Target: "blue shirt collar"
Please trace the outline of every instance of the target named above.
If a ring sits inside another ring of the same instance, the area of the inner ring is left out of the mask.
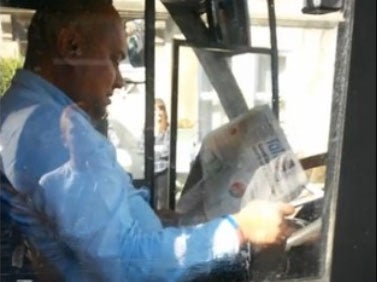
[[[38,74],[26,69],[18,69],[13,79],[12,83],[21,85],[26,88],[30,89],[34,93],[40,97],[37,98],[59,104],[64,107],[69,106],[75,104],[64,92],[48,81],[42,77],[38,75]],[[81,109],[82,108],[77,107],[77,109],[83,116],[89,120],[91,120],[88,114]]]

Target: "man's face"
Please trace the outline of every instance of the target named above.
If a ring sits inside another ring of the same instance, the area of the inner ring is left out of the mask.
[[[104,21],[111,24],[106,28],[102,28],[101,31],[92,30],[87,37],[84,39],[86,43],[82,49],[77,61],[74,66],[76,84],[75,82],[73,100],[81,107],[95,120],[101,120],[106,114],[106,108],[110,103],[110,98],[115,88],[119,88],[123,86],[123,80],[120,74],[118,66],[125,56],[126,44],[126,38],[122,22],[116,13],[110,11],[108,16],[106,13]],[[94,23],[93,28],[99,25]]]

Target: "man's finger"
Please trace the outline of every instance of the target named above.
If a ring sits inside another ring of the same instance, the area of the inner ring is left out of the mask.
[[[281,203],[280,206],[280,211],[283,216],[287,216],[293,214],[295,212],[295,208],[291,205],[286,203]]]

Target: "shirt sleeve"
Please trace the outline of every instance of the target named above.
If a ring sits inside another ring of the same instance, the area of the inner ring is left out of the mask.
[[[238,253],[240,244],[236,228],[227,219],[219,218],[197,226],[178,228],[163,228],[159,220],[143,197],[130,184],[122,189],[116,189],[116,183],[103,177],[103,182],[84,173],[74,172],[72,176],[68,171],[56,171],[71,181],[64,181],[57,175],[52,174],[43,179],[45,211],[48,217],[56,223],[59,238],[72,249],[81,260],[82,266],[109,281],[117,281],[123,277],[129,277],[131,281],[177,281],[193,267],[200,266],[197,271],[206,271],[218,260],[231,258]],[[59,183],[65,183],[63,187],[59,187]],[[100,172],[95,176],[104,176]]]
[[[78,132],[71,132],[74,136],[71,147],[78,147],[74,150],[75,154],[68,163],[43,176],[40,182],[41,190],[41,209],[53,223],[58,236],[75,254],[84,270],[100,281],[173,281],[179,281],[187,274],[192,275],[193,266],[199,272],[206,272],[216,261],[234,257],[239,251],[240,243],[237,230],[227,219],[219,218],[202,225],[180,228],[163,228],[160,221],[139,191],[134,188],[127,173],[117,164],[113,147],[103,138],[95,134],[91,135],[78,124],[72,128]],[[77,150],[81,146],[86,146],[81,150]]]

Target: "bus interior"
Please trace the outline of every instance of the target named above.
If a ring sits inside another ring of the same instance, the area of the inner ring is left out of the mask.
[[[199,278],[195,281],[355,281],[366,282],[375,281],[375,86],[375,1],[337,0],[303,1],[287,0],[112,0],[124,21],[124,27],[128,36],[128,57],[121,62],[120,70],[126,85],[117,90],[108,109],[108,116],[98,128],[115,146],[119,163],[132,175],[136,187],[148,186],[152,193],[152,208],[179,209],[181,200],[203,179],[206,169],[201,162],[201,153],[210,134],[254,109],[265,105],[271,110],[288,145],[301,165],[306,178],[304,197],[292,201],[298,209],[291,223],[296,229],[283,246],[272,247],[252,255],[246,250],[249,261],[242,278],[231,277]],[[27,28],[39,1],[1,0],[0,14],[1,58],[15,58],[22,61],[27,45]],[[158,203],[157,196],[158,183],[155,177],[156,155],[155,135],[156,99],[164,100],[166,106],[170,133],[167,175],[165,201]],[[1,281],[35,281],[32,274],[24,272],[14,264],[6,265],[13,255],[12,241],[16,236],[2,222],[1,245]]]

